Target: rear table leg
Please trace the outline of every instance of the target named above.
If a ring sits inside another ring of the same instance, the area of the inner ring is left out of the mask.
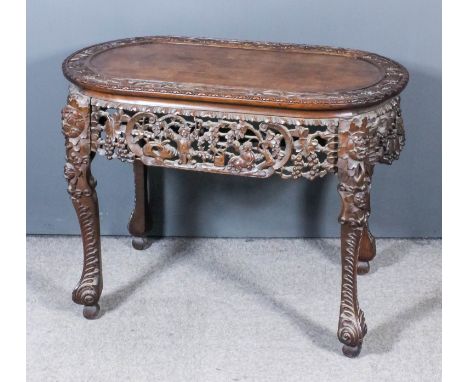
[[[369,230],[366,225],[363,230],[359,244],[359,250],[358,264],[357,271],[360,276],[369,272],[370,268],[369,262],[374,258],[376,254],[376,250],[375,239]]]
[[[136,160],[133,164],[134,179],[135,187],[135,201],[134,208],[128,226],[130,234],[133,235],[132,244],[133,248],[139,250],[143,250],[150,247],[151,243],[147,237],[147,235],[150,229],[150,214],[148,196],[148,171],[146,166],[140,161]]]

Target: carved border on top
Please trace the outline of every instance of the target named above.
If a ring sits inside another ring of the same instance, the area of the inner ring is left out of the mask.
[[[62,68],[65,75],[70,81],[83,87],[97,89],[101,91],[122,94],[134,94],[154,96],[166,95],[213,98],[236,101],[250,101],[258,103],[279,103],[308,106],[313,109],[319,105],[325,104],[330,108],[338,109],[340,106],[361,107],[382,102],[400,93],[406,85],[409,77],[406,68],[394,61],[376,54],[357,50],[310,45],[228,40],[205,39],[181,37],[159,36],[123,39],[90,46],[74,53],[63,62]],[[246,49],[269,50],[278,50],[296,52],[317,52],[322,54],[339,55],[367,61],[379,67],[384,73],[383,79],[370,87],[341,92],[307,93],[280,91],[282,90],[255,89],[221,86],[209,86],[197,84],[122,78],[104,76],[93,69],[89,63],[91,57],[106,50],[125,46],[152,42],[176,44],[188,44],[223,47],[234,47]]]

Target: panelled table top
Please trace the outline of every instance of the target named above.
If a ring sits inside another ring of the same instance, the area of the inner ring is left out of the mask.
[[[81,88],[104,93],[153,98],[164,98],[214,102],[306,110],[336,110],[370,106],[384,101],[400,93],[408,82],[408,73],[404,67],[392,60],[378,55],[362,51],[318,46],[267,43],[174,37],[143,37],[113,41],[88,47],[73,54],[64,61],[63,70],[66,77]]]

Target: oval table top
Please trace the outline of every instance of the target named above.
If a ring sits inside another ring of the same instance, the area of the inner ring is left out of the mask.
[[[63,62],[63,72],[70,81],[82,88],[103,93],[150,98],[181,99],[200,102],[218,102],[232,104],[307,110],[341,110],[371,106],[384,101],[400,93],[408,83],[408,72],[403,66],[392,60],[372,53],[348,49],[303,45],[157,36],[125,39],[98,44],[75,52]]]

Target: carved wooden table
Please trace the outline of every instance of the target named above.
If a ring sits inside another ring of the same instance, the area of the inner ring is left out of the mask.
[[[68,189],[80,223],[84,252],[83,274],[73,293],[73,301],[84,306],[83,314],[87,318],[96,318],[99,311],[98,301],[103,287],[100,248],[98,203],[90,164],[96,153],[134,164],[135,186],[135,206],[129,225],[134,247],[142,249],[147,246],[146,235],[149,229],[146,176],[147,166],[158,166],[178,169],[263,178],[276,174],[285,179],[312,179],[337,172],[342,206],[340,215],[341,231],[342,282],[338,334],[345,356],[358,356],[367,330],[363,312],[358,305],[356,275],[368,272],[369,262],[375,255],[375,241],[368,228],[371,179],[375,163],[390,163],[397,158],[404,143],[404,134],[398,95],[407,84],[408,74],[405,68],[390,59],[362,51],[313,46],[168,37],[147,37],[121,40],[95,45],[76,52],[63,62],[63,72],[71,84],[67,103],[62,112],[62,125],[66,148],[65,176],[68,182]]]

